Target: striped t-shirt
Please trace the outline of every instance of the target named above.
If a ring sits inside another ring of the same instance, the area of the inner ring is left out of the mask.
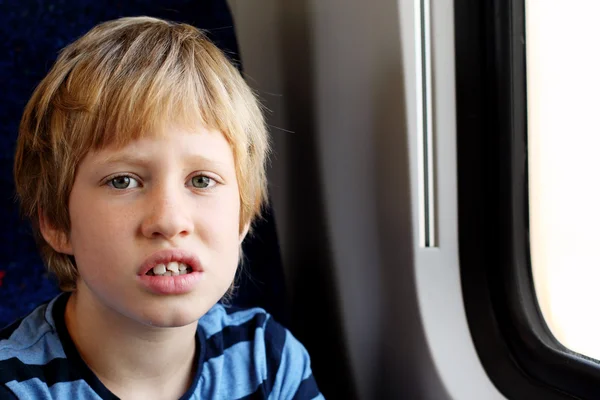
[[[263,310],[258,308],[247,310],[233,309],[217,304],[199,320],[196,336],[196,361],[198,366],[192,385],[181,399],[322,399],[311,372],[309,356],[304,348],[287,330],[277,323]],[[69,294],[61,294],[48,303],[40,306],[24,318],[0,331],[0,399],[118,399],[101,382],[83,361],[69,335],[64,320],[64,313]]]

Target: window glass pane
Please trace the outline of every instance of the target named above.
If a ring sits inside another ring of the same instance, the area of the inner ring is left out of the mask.
[[[542,312],[551,331],[560,342],[572,350],[596,359],[600,359],[600,319],[597,315],[600,304],[600,164],[600,52],[598,45],[600,41],[600,0],[527,0],[526,5],[526,52],[527,73],[530,224],[532,266],[536,292]]]

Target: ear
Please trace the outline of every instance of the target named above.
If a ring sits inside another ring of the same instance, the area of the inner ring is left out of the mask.
[[[50,224],[46,215],[41,208],[38,208],[38,213],[39,225],[40,231],[44,239],[56,252],[71,255],[73,255],[72,247],[69,239],[67,234],[55,228]]]
[[[239,239],[240,244],[242,243],[249,231],[250,225],[249,221],[244,227],[241,233],[240,234],[240,241]]]

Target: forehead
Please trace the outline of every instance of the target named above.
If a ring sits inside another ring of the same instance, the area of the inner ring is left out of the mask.
[[[202,125],[192,128],[170,125],[160,131],[150,132],[139,137],[130,139],[124,143],[114,143],[89,153],[89,157],[96,163],[108,164],[112,163],[138,161],[147,163],[168,156],[174,156],[183,159],[211,161],[218,164],[234,164],[233,152],[227,139],[223,133],[215,129],[208,128]]]

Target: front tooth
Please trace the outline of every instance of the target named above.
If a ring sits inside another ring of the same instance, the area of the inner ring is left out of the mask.
[[[174,272],[178,272],[179,270],[179,264],[176,262],[169,262],[166,267],[167,270]]]
[[[183,263],[179,263],[179,268],[178,266],[179,271],[183,271],[187,270],[187,265]]]
[[[163,264],[158,264],[153,268],[153,272],[158,275],[161,275],[165,273],[167,269],[167,267]]]
[[[170,271],[168,271],[166,272],[161,276],[172,276],[172,272]]]

